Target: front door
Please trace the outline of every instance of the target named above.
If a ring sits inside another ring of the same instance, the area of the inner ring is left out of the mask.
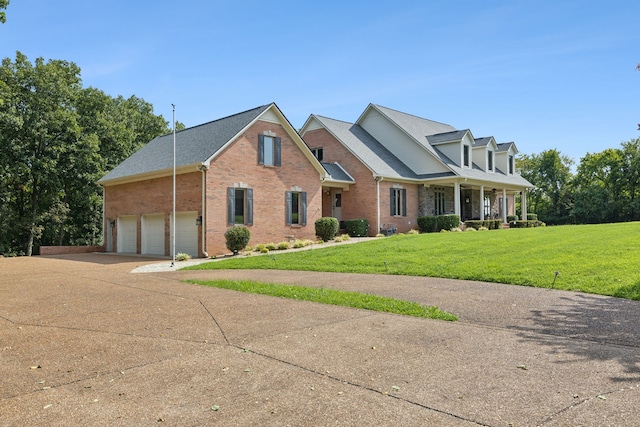
[[[342,200],[341,202],[342,192],[340,191],[332,191],[332,217],[336,218],[339,222],[342,221]]]

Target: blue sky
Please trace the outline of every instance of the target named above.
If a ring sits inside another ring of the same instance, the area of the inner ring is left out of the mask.
[[[532,154],[554,147],[577,161],[588,152],[595,153],[639,137],[640,72],[635,69],[640,60],[639,2],[621,1],[437,1],[277,1],[116,0],[108,1],[74,0],[10,0],[6,24],[0,26],[0,57],[14,58],[18,49],[33,62],[36,58],[71,60],[81,68],[84,87],[93,86],[111,95],[137,96],[153,104],[156,112],[171,121],[171,103],[176,105],[176,118],[189,127],[275,101],[294,126],[300,128],[311,113],[354,122],[370,102],[473,131],[474,137],[494,136],[498,142],[515,141],[521,153]]]

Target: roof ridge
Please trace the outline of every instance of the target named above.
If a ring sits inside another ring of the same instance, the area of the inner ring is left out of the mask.
[[[381,108],[389,110],[408,116],[414,117],[418,119],[427,121],[447,126],[454,127],[455,129],[455,127],[447,123],[442,122],[418,116],[414,114],[408,113],[388,107],[383,106],[378,104],[373,104],[372,102],[372,105],[378,108]]]
[[[240,112],[206,122],[179,130],[175,131],[177,133],[205,126],[228,119],[257,110],[262,109],[276,103],[272,103],[266,104]],[[170,133],[159,136],[165,136],[171,134]]]
[[[344,120],[336,119],[329,117],[316,114],[312,114],[314,117],[319,118],[326,119],[338,122],[354,125],[354,124],[355,123]]]

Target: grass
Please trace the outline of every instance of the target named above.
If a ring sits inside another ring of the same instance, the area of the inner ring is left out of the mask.
[[[399,235],[357,244],[336,246],[313,250],[225,260],[201,264],[186,269],[272,269],[407,275],[451,278],[570,290],[640,300],[640,222],[614,224],[547,227],[543,228],[498,230],[472,233],[443,233],[412,235]]]
[[[257,294],[343,306],[349,307],[418,317],[451,321],[457,320],[456,316],[434,307],[423,306],[417,303],[369,294],[328,289],[275,284],[269,284],[253,281],[219,280],[208,281],[202,280],[186,280],[187,283],[196,284]]]

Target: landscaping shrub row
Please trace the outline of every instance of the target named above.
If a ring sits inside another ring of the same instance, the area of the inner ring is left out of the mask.
[[[440,215],[438,216],[423,216],[417,218],[417,222],[421,233],[438,232],[442,230],[446,230],[448,231],[452,229],[460,227],[460,219],[459,215]]]
[[[497,220],[469,220],[465,221],[465,226],[469,228],[473,228],[477,230],[484,227],[490,230],[495,229],[502,229],[502,220]]]
[[[526,228],[543,227],[547,225],[543,222],[536,219],[537,220],[525,220],[527,221],[520,220],[512,221],[509,223],[511,228]]]

